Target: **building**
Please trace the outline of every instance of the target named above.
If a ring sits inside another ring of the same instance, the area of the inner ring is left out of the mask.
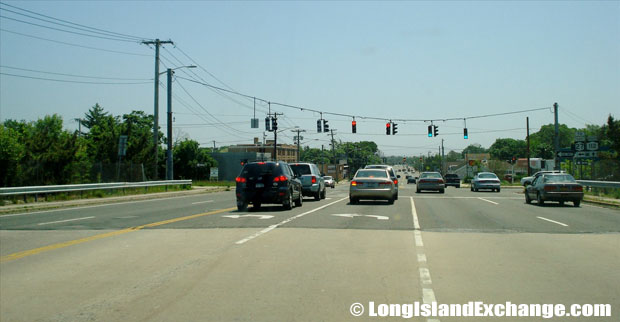
[[[253,153],[257,153],[260,159],[268,160],[272,160],[273,148],[274,140],[267,140],[265,144],[260,143],[258,138],[254,138],[254,144],[240,144],[228,147],[228,151],[232,153],[246,152]],[[286,144],[277,144],[277,154],[275,160],[280,161],[288,162],[289,163],[297,161],[297,154],[298,150],[296,145]]]

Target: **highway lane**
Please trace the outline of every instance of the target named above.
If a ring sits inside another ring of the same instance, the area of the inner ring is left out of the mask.
[[[2,256],[12,249],[23,250],[34,239],[37,246],[125,229],[118,217],[135,216],[131,224],[140,225],[193,215],[208,214],[51,250],[0,263],[0,315],[8,321],[31,320],[152,320],[163,321],[196,320],[223,321],[323,320],[330,321],[353,320],[348,308],[353,302],[406,303],[434,298],[441,303],[464,303],[470,301],[537,303],[611,303],[616,317],[620,306],[620,256],[619,211],[610,209],[526,205],[518,190],[505,189],[500,193],[474,193],[466,189],[447,189],[445,194],[424,193],[416,194],[413,185],[401,185],[400,197],[393,206],[383,202],[363,202],[357,206],[348,204],[347,186],[328,189],[328,200],[317,201],[305,200],[303,207],[287,211],[273,205],[241,213],[234,210],[212,213],[206,212],[235,206],[233,191],[145,203],[62,211],[53,217],[43,214],[0,222],[4,225],[0,233]],[[44,220],[64,220],[90,216],[95,218],[47,225],[36,227]],[[501,321],[537,321],[541,318],[505,318]],[[536,217],[542,217],[567,224],[563,226]],[[421,230],[414,230],[414,218],[418,219]],[[377,320],[366,316],[355,320]],[[44,235],[58,234],[57,239]],[[461,319],[440,318],[446,321]]]

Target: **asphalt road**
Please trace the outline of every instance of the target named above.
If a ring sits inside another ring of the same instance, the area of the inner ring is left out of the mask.
[[[620,311],[620,211],[584,204],[577,208],[555,204],[527,205],[519,189],[504,189],[498,193],[449,188],[444,193],[415,193],[414,185],[401,184],[399,200],[393,205],[378,201],[349,205],[346,184],[329,190],[327,200],[305,199],[302,207],[287,211],[276,205],[267,205],[256,211],[237,212],[234,200],[234,191],[199,195],[0,216],[0,321],[116,321],[123,320],[174,321],[333,321],[386,319],[368,316],[369,302],[386,303],[436,302],[454,304],[481,301],[496,303],[612,304],[612,317],[600,320],[617,321]],[[360,317],[353,317],[348,310],[355,301],[364,304],[367,311]],[[505,318],[483,318],[501,321],[538,321],[542,318]],[[481,318],[442,318],[428,321],[477,321]]]

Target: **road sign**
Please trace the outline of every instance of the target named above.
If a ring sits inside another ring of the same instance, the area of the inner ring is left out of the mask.
[[[599,149],[599,145],[598,142],[594,141],[591,141],[586,143],[586,150],[591,151],[597,151]]]
[[[558,151],[557,154],[558,157],[563,158],[571,158],[573,157],[575,153],[572,151]]]
[[[586,137],[586,136],[585,132],[581,131],[579,131],[575,133],[575,142],[581,142],[585,141]]]
[[[118,156],[124,156],[126,155],[127,143],[128,136],[126,135],[120,135],[119,139],[118,152]]]
[[[597,158],[598,156],[598,155],[597,151],[579,151],[575,153],[574,157],[577,158]]]
[[[585,149],[585,143],[583,142],[575,142],[575,150],[578,151],[584,151]]]
[[[211,167],[210,170],[210,178],[213,179],[218,179],[219,175],[219,169],[216,167]]]

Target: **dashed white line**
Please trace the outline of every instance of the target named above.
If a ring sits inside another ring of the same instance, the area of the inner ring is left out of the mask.
[[[424,245],[422,240],[421,233],[419,230],[415,230],[417,231],[414,231],[414,234],[416,246],[421,247]]]
[[[425,254],[417,254],[418,262],[425,262],[427,261],[426,256]]]
[[[90,219],[95,218],[94,216],[89,216],[91,217],[86,217],[71,219],[57,221],[51,222],[42,223],[36,224],[40,226],[42,225],[45,225],[59,223],[69,222],[74,221]]]
[[[560,222],[556,221],[546,218],[537,216],[538,219],[539,217],[539,219],[554,223],[562,226],[568,227],[568,225]]]
[[[420,227],[416,210],[414,202],[413,197],[410,197],[413,220],[414,225],[414,229],[419,230],[420,228]]]
[[[239,245],[245,243],[270,231],[280,226],[290,222],[298,218],[325,208],[343,200],[347,199],[349,197],[345,197],[330,203],[322,206],[303,213],[289,218],[277,224],[269,226],[269,227],[243,239],[236,242]]]
[[[428,285],[432,284],[432,282],[429,269],[427,268],[419,268],[420,276],[421,280],[424,285]]]
[[[207,203],[213,202],[213,200],[209,200],[205,201],[196,202],[190,203],[193,205]]]
[[[488,202],[493,204],[497,205],[500,203],[498,203],[488,200],[484,198],[478,197],[477,199]]]
[[[430,304],[437,301],[436,300],[433,290],[428,288],[425,288],[421,291],[423,291],[423,302],[426,304]]]

